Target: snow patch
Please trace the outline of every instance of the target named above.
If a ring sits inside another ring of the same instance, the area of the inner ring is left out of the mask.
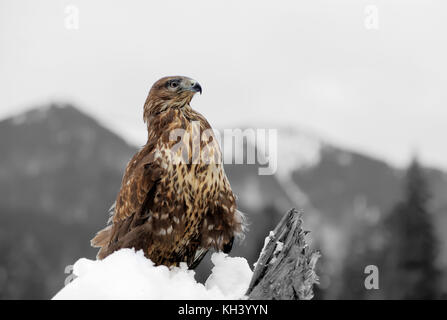
[[[47,117],[48,112],[51,108],[51,106],[46,106],[31,110],[13,117],[12,118],[11,120],[14,125],[21,125],[27,123],[39,122],[43,120]]]
[[[263,255],[267,246],[270,241],[274,239],[275,235],[274,231],[272,229],[269,233],[269,234],[264,240],[264,244],[258,259]],[[257,262],[257,260],[253,265],[254,268],[256,268]]]
[[[323,146],[323,144],[320,139],[310,134],[304,133],[293,128],[284,128],[278,129],[277,144],[276,148],[269,146],[266,137],[260,136],[257,137],[257,147],[262,149],[263,154],[268,155],[270,159],[275,158],[277,159],[277,170],[275,174],[280,178],[290,177],[293,172],[302,169],[311,168],[319,164],[321,157],[321,153]]]
[[[266,247],[270,241],[271,240],[273,240],[275,236],[275,234],[273,230],[272,229],[269,233],[269,235],[264,239],[264,243],[263,247],[261,251],[261,256],[264,251],[265,251]]]
[[[211,273],[204,286],[209,290],[217,288],[225,295],[227,299],[239,299],[244,296],[250,283],[252,272],[246,259],[239,257],[229,257],[223,253],[216,253],[210,258],[214,266]]]
[[[233,258],[221,253],[214,253],[211,259],[215,266],[205,285],[197,282],[194,278],[195,272],[187,269],[186,264],[182,264],[179,268],[175,267],[170,269],[165,266],[155,266],[152,261],[146,258],[141,250],[137,252],[132,249],[122,249],[102,260],[91,260],[84,258],[79,259],[73,266],[73,274],[77,277],[52,298],[56,300],[74,299],[78,300],[91,299],[217,299],[239,299],[243,298],[252,276],[252,272],[244,258]]]
[[[278,255],[283,249],[283,244],[284,246],[283,242],[279,241],[276,242],[275,252],[274,250],[274,255]]]
[[[321,153],[322,145],[321,141],[316,138],[309,135],[289,130],[281,131],[280,129],[278,139],[278,169],[277,174],[281,177],[289,177],[295,170],[310,168],[318,165],[321,159]]]

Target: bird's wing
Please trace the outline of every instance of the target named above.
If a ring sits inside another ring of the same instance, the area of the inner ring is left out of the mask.
[[[135,155],[133,159],[129,162],[115,206],[113,210],[113,215],[110,219],[111,224],[99,232],[91,242],[93,246],[101,248],[98,254],[98,258],[103,258],[121,247],[129,247],[132,241],[136,241],[140,233],[144,232],[144,222],[150,217],[150,208],[152,207],[157,183],[165,173],[160,164],[153,156],[154,152],[141,152]]]
[[[163,169],[162,169],[159,161],[154,160],[153,151],[146,156],[140,158],[137,153],[135,158],[131,160],[123,180],[122,185],[117,198],[117,202],[114,216],[113,217],[113,224],[135,216],[135,214],[140,215],[148,214],[145,211],[153,195],[153,191],[157,183],[161,178],[163,174]]]

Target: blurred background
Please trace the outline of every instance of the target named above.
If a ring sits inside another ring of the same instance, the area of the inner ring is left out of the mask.
[[[161,76],[186,75],[199,81],[205,92],[192,100],[193,107],[206,116],[215,128],[268,128],[278,130],[278,170],[275,175],[259,176],[257,165],[226,165],[226,171],[242,211],[247,213],[251,227],[244,242],[236,246],[232,254],[255,262],[264,242],[264,238],[290,207],[304,209],[304,221],[312,247],[323,251],[318,272],[321,282],[316,291],[318,299],[433,299],[446,297],[447,235],[447,89],[447,48],[445,41],[447,2],[440,0],[368,0],[257,1],[213,0],[168,1],[0,0],[0,299],[49,299],[64,285],[64,269],[81,257],[94,258],[96,251],[89,247],[89,240],[106,222],[108,209],[115,199],[126,163],[147,138],[141,110],[150,86]],[[364,283],[367,265],[377,265],[380,277],[378,290],[366,290]],[[198,268],[197,279],[204,281],[211,265],[207,261]]]

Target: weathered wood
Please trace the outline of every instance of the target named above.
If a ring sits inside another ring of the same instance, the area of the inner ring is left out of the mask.
[[[292,209],[286,213],[277,226],[270,234],[256,264],[252,279],[246,294],[249,299],[258,300],[308,300],[313,298],[313,285],[318,283],[318,278],[315,272],[315,266],[320,256],[319,252],[310,250],[305,240],[306,232],[302,230],[302,214],[295,209]]]

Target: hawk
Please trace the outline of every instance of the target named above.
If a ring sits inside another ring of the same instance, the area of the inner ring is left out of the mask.
[[[185,261],[189,268],[195,268],[210,248],[228,253],[231,249],[234,239],[242,235],[244,230],[244,218],[242,213],[237,210],[235,198],[223,167],[220,147],[207,120],[199,113],[191,108],[190,103],[196,92],[203,93],[199,82],[187,77],[176,76],[163,78],[154,83],[150,90],[144,106],[143,118],[147,126],[148,135],[147,142],[131,159],[126,168],[115,204],[111,209],[111,216],[106,228],[98,232],[91,242],[92,246],[100,248],[97,257],[101,259],[122,248],[133,248],[144,251],[145,256],[157,265],[176,266]]]

